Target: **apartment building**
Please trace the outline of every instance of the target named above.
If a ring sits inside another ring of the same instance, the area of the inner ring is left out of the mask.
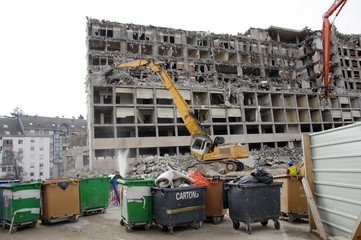
[[[181,119],[170,94],[164,87],[155,73],[148,69],[129,69],[115,70],[110,75],[108,70],[111,65],[138,59],[153,59],[161,64],[165,68],[196,115],[211,136],[223,136],[227,142],[239,142],[245,144],[250,151],[260,149],[265,146],[276,147],[289,147],[300,146],[302,134],[330,129],[356,122],[361,120],[361,60],[360,35],[344,35],[332,29],[332,56],[331,75],[334,81],[330,88],[328,104],[321,104],[320,95],[322,64],[322,45],[321,32],[308,29],[294,30],[271,26],[267,29],[250,28],[246,33],[234,35],[223,34],[120,23],[94,19],[87,19],[87,56],[88,72],[87,77],[89,146],[90,150],[90,164],[94,167],[118,168],[120,156],[127,150],[129,159],[152,155],[175,155],[188,154],[189,150],[190,136]]]
[[[17,119],[10,118],[8,119],[0,119],[0,137],[1,139],[0,144],[2,148],[0,152],[1,168],[0,177],[3,178],[8,177],[23,178],[23,180],[40,179],[50,178],[49,169],[49,138],[42,136],[26,136]],[[23,169],[23,175],[15,174],[17,166],[21,166]]]
[[[0,145],[2,149],[0,153],[0,158],[2,166],[1,176],[14,172],[11,163],[6,162],[7,157],[6,151],[12,151],[16,153],[21,153],[22,157],[22,165],[25,171],[25,180],[34,179],[44,179],[52,177],[60,177],[64,176],[65,162],[75,155],[81,155],[82,159],[84,154],[85,164],[80,167],[89,167],[87,159],[88,153],[86,146],[86,140],[69,141],[69,139],[73,139],[75,135],[81,136],[86,139],[86,120],[82,119],[71,119],[56,117],[56,118],[36,116],[20,115],[16,118],[10,118],[6,117],[0,118],[0,136],[1,140]],[[76,146],[86,147],[79,149],[79,153],[73,148],[73,155],[67,156],[66,151]]]

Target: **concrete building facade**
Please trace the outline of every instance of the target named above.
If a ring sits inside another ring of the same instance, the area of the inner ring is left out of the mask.
[[[138,59],[154,59],[162,64],[174,81],[202,124],[212,136],[222,135],[227,142],[239,142],[247,145],[249,150],[257,150],[266,147],[300,146],[301,137],[303,133],[317,132],[349,124],[361,120],[361,58],[360,35],[343,35],[333,28],[332,41],[331,75],[334,81],[330,88],[329,104],[325,106],[320,101],[320,94],[322,66],[322,40],[320,31],[312,31],[306,28],[299,31],[271,26],[267,29],[249,29],[245,34],[231,35],[138,25],[88,19],[87,24],[87,50],[88,72],[87,77],[89,146],[90,150],[90,162],[93,167],[102,167],[116,168],[119,164],[119,156],[125,151],[129,151],[128,158],[138,158],[149,155],[171,155],[188,154],[189,150],[190,137],[181,119],[170,95],[153,72],[148,69],[128,69],[116,70],[110,75],[107,71],[111,65]]]

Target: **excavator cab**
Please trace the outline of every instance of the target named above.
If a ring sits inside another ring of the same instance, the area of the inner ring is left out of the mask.
[[[201,159],[202,159],[202,157],[210,151],[211,151],[213,147],[212,141],[208,136],[196,135],[196,134],[192,136],[192,138],[190,148],[192,154]]]

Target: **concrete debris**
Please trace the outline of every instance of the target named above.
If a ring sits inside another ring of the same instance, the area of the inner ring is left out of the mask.
[[[187,168],[202,161],[191,155],[179,156],[158,156],[156,155],[137,160],[128,168],[128,172],[126,173],[126,177],[133,178],[138,178],[149,177],[156,178],[163,173],[170,170],[174,170],[187,175]],[[281,173],[287,166],[287,162],[291,160],[298,166],[302,161],[302,154],[303,156],[302,148],[290,148],[286,147],[278,148],[272,148],[266,146],[261,150],[256,152],[252,152],[250,158],[250,164],[252,161],[253,165],[245,163],[249,168],[248,170],[258,167],[267,167],[280,169]],[[208,169],[203,169],[198,167],[198,171],[207,176],[222,175],[222,171],[214,171],[212,168]],[[243,173],[234,172],[223,176],[243,175]]]
[[[70,177],[85,177],[83,176],[90,177],[96,177],[105,176],[112,173],[109,173],[103,171],[105,170],[95,168],[91,170],[88,168],[85,168],[81,169],[74,169],[68,170],[65,172],[63,177],[67,178]]]
[[[138,160],[130,167],[126,177],[135,178],[141,178],[146,176],[155,178],[167,171],[174,170],[186,174],[189,167],[202,161],[191,155],[187,156],[178,156],[180,157],[172,156],[151,156]],[[287,168],[287,162],[291,160],[298,166],[302,161],[302,148],[290,148],[286,147],[280,148],[272,148],[265,146],[262,150],[251,153],[251,158],[254,166],[246,165],[251,169],[258,167],[268,167],[283,169]],[[214,171],[211,169],[197,169],[203,174],[208,176],[219,175],[223,174],[219,171]],[[245,173],[237,173],[235,172],[230,175],[242,175]]]
[[[250,158],[241,160],[246,166],[246,170],[242,172],[233,172],[226,174],[222,174],[222,169],[217,169],[217,163],[213,163],[210,168],[206,168],[202,165],[198,166],[197,170],[207,177],[223,175],[224,177],[237,176],[241,176],[257,167],[264,167],[274,174],[282,174],[287,167],[287,162],[291,160],[297,166],[301,165],[303,155],[302,148],[288,148],[290,147],[274,148],[264,146],[262,150],[251,152]],[[203,162],[192,155],[168,156],[156,156],[148,156],[131,162],[129,166],[127,166],[127,171],[123,177],[128,178],[142,178],[146,177],[157,178],[163,173],[172,170],[185,174],[189,173],[187,169],[197,163]],[[67,170],[67,177],[84,176],[92,177],[101,176],[105,174],[114,174],[114,172],[105,172],[100,169],[94,169],[90,170],[86,168],[82,169]]]
[[[187,167],[199,162],[197,158],[191,155],[179,156],[180,157],[174,156],[170,156],[162,157],[155,155],[157,156],[150,156],[143,159],[136,160],[129,168],[128,172],[126,173],[126,177],[131,178],[142,178],[146,176],[149,177],[156,178],[163,173],[170,170],[174,170],[187,175]]]
[[[276,167],[286,167],[288,161],[293,161],[296,166],[297,166],[302,162],[303,152],[302,148],[301,147],[297,148],[281,147],[283,148],[273,148],[265,146],[262,150],[256,152],[252,152],[252,156],[255,160],[254,167],[265,167],[269,166]]]

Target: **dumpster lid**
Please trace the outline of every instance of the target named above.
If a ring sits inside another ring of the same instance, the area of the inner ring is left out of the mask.
[[[169,192],[174,192],[185,191],[194,190],[205,189],[208,187],[205,185],[201,185],[203,186],[192,186],[186,187],[170,188],[164,188],[156,187],[152,187],[152,189],[164,191]]]
[[[16,190],[25,188],[40,189],[41,187],[41,182],[37,182],[35,181],[33,182],[27,182],[13,183],[1,184],[0,187],[1,188],[11,189]]]
[[[283,175],[278,175],[273,177],[274,180],[281,179],[291,179],[289,178],[294,179],[301,179],[305,176],[303,175],[296,175],[282,174]]]
[[[43,184],[57,183],[62,182],[70,182],[68,181],[75,182],[79,182],[82,180],[79,178],[60,178],[56,179],[47,179],[43,180]]]
[[[283,183],[284,182],[279,182],[273,181],[273,182],[269,184],[263,183],[244,183],[246,184],[232,183],[228,182],[227,185],[239,186],[247,188],[249,188],[256,187],[254,188],[261,187],[278,186],[282,187]]]
[[[109,176],[97,176],[93,177],[83,176],[81,177],[81,181],[91,180],[95,180],[104,179],[109,180],[112,178]]]
[[[120,178],[122,179],[117,179],[117,183],[118,182],[123,185],[130,186],[154,186],[155,179],[136,178]]]

